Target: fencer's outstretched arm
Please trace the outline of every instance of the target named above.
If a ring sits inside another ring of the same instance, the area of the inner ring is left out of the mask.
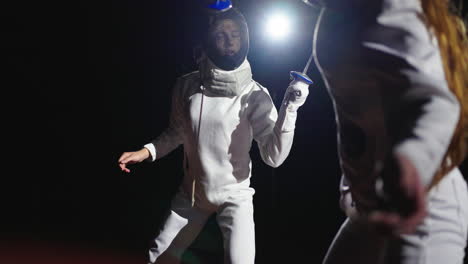
[[[149,143],[144,146],[144,148],[148,149],[151,155],[151,161],[155,161],[155,160],[163,157],[178,147],[182,142],[182,121],[181,121],[183,113],[182,110],[181,98],[182,82],[181,78],[178,78],[175,85],[173,89],[172,101],[171,106],[171,110],[169,122],[169,126],[155,139]]]
[[[289,154],[293,141],[297,112],[298,108],[304,104],[309,92],[308,89],[309,84],[296,80],[291,82],[286,91],[280,109],[278,113],[267,90],[262,87],[262,92],[252,95],[256,97],[252,99],[257,107],[250,113],[250,121],[252,125],[254,138],[257,142],[259,147],[261,157],[265,163],[273,167],[277,167],[282,164]]]

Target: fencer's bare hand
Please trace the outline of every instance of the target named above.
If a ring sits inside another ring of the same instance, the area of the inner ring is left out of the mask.
[[[118,161],[120,167],[122,171],[129,173],[130,171],[131,170],[127,168],[127,165],[138,163],[139,163],[147,159],[150,155],[149,151],[145,148],[141,149],[141,150],[133,152],[124,152],[121,156]]]
[[[410,233],[414,232],[416,228],[423,220],[427,213],[425,188],[421,182],[416,169],[410,160],[405,157],[396,154],[395,160],[399,168],[399,177],[395,177],[395,182],[387,181],[386,185],[390,185],[387,191],[389,192],[389,202],[392,210],[384,210],[376,211],[370,214],[369,220],[378,226],[394,235]]]

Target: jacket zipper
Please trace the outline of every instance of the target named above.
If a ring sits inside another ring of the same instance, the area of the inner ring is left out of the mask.
[[[200,106],[200,110],[197,135],[196,142],[197,140],[197,152],[199,149],[200,142],[199,142],[201,127],[201,122],[203,110],[204,96],[204,88],[202,84],[200,87],[200,88],[202,92],[202,96]],[[191,200],[191,205],[193,208],[195,204],[195,200],[196,182],[196,177],[194,174],[192,182],[192,188],[191,193],[192,191]]]

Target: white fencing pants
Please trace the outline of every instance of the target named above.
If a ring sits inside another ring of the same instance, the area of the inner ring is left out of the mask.
[[[217,213],[217,221],[223,236],[224,243],[225,259],[225,264],[254,264],[255,254],[255,230],[253,216],[253,210],[252,195],[241,195],[239,191],[237,194],[230,195],[213,211],[202,210],[196,206],[192,207],[190,201],[179,192],[173,200],[170,213],[158,236],[153,241],[152,246],[149,251],[149,263],[157,263],[158,257],[166,251],[174,258],[180,260],[184,251],[190,246],[202,229],[212,213]]]
[[[347,219],[341,227],[325,257],[324,264],[347,264],[351,263],[368,264],[463,264],[463,260],[467,241],[468,225],[468,192],[466,183],[458,169],[455,169],[428,193],[428,215],[424,221],[413,234],[400,236],[399,238],[391,239],[379,235],[366,225],[355,220]]]

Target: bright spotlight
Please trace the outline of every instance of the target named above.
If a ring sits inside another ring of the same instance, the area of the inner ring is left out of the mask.
[[[287,36],[290,31],[290,20],[285,15],[281,14],[275,14],[269,18],[267,22],[266,27],[267,34],[276,39],[280,39],[285,37],[286,36]]]

